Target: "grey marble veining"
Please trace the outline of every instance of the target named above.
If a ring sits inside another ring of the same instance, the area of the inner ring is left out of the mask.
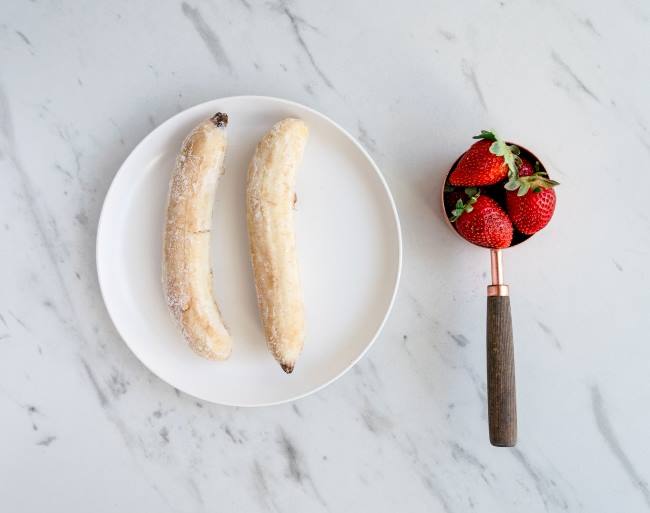
[[[409,0],[397,3],[224,0],[87,3],[9,0],[0,11],[0,284],[0,412],[0,504],[3,511],[216,511],[601,512],[650,510],[650,380],[650,319],[650,215],[646,206],[650,184],[649,5],[636,0],[608,6],[586,1],[485,1],[466,4]],[[180,393],[151,375],[122,343],[108,317],[97,287],[94,248],[98,217],[107,188],[123,159],[151,129],[177,112],[207,99],[236,94],[262,94],[293,99],[324,112],[357,136],[382,168],[396,199],[404,230],[405,260],[402,284],[395,308],[377,345],[351,372],[325,390],[292,404],[253,410],[213,406]],[[481,128],[494,128],[538,152],[561,183],[553,224],[527,244],[505,254],[506,278],[512,287],[521,439],[516,449],[492,449],[487,441],[484,345],[485,288],[489,263],[485,253],[465,245],[449,232],[437,209],[439,181],[449,165]]]

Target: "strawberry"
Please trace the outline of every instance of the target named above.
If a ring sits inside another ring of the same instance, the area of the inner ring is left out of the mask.
[[[540,170],[539,161],[535,165],[535,169],[527,160],[522,160],[517,177],[508,181],[505,186],[506,190],[506,207],[509,215],[517,230],[524,234],[529,235],[535,233],[545,227],[553,215],[556,202],[556,195],[553,189],[558,183],[548,178],[547,174]]]
[[[461,236],[470,242],[477,245],[490,248],[505,248],[510,246],[513,235],[513,228],[512,223],[505,212],[495,200],[478,192],[465,202],[459,199],[453,212],[451,220],[455,225],[456,229]]]
[[[473,137],[480,140],[472,145],[461,158],[449,178],[449,184],[456,186],[485,186],[494,184],[509,177],[516,176],[518,163],[520,162],[518,146],[509,145],[492,132],[483,130],[480,135]]]

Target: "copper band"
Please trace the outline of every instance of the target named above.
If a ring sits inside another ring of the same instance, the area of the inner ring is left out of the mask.
[[[509,289],[508,285],[499,284],[501,285],[489,285],[487,288],[487,296],[509,296]]]

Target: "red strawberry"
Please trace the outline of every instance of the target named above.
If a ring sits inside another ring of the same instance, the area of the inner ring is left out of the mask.
[[[518,171],[518,175],[521,177],[526,176],[531,176],[534,174],[535,170],[532,165],[528,160],[522,158],[521,161]],[[539,166],[539,162],[536,162],[536,165]]]
[[[478,192],[465,203],[461,199],[457,204],[451,219],[460,235],[471,243],[488,248],[505,248],[510,246],[513,235],[513,224],[498,203],[488,196],[482,195]]]
[[[517,168],[519,161],[519,148],[513,145],[508,145],[492,132],[482,131],[480,135],[473,137],[481,140],[473,144],[461,158],[456,167],[449,177],[449,183],[454,186],[485,186],[494,184],[505,179],[510,176],[516,176]]]
[[[509,215],[517,230],[524,234],[529,235],[533,234],[545,227],[550,220],[554,212],[556,201],[556,196],[553,187],[559,183],[549,179],[546,173],[539,170],[539,162],[535,163],[535,171],[529,162],[522,160],[517,178],[508,182],[505,187],[509,190],[506,194],[506,207]]]

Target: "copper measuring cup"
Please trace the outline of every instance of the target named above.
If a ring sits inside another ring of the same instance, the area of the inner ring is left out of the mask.
[[[489,437],[492,445],[502,447],[512,447],[516,445],[517,437],[517,421],[514,356],[513,338],[509,291],[508,285],[504,284],[502,249],[489,249],[491,260],[491,283],[487,288],[487,319],[486,332],[487,382]],[[445,202],[445,187],[449,176],[464,155],[460,155],[445,176],[441,193],[442,207],[446,222],[454,233],[463,240],[468,243],[456,230],[450,221]],[[518,144],[520,155],[532,163],[538,162],[542,171],[546,171],[544,165],[533,153]],[[510,247],[518,245],[533,237],[516,233]],[[504,189],[498,193],[506,194]]]

